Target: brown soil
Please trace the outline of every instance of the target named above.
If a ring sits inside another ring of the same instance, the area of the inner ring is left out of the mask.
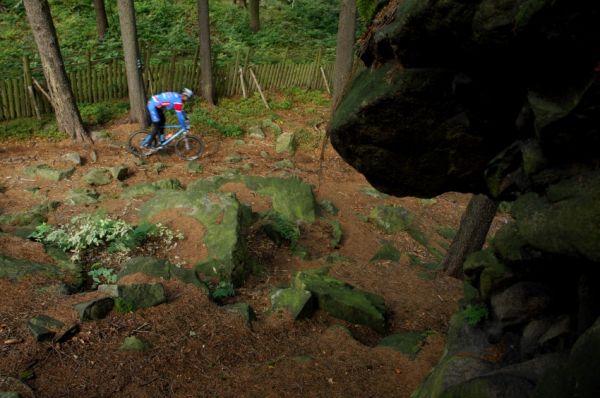
[[[450,243],[435,232],[441,226],[456,228],[470,195],[447,193],[429,204],[414,198],[374,198],[360,191],[370,185],[328,146],[320,180],[317,148],[301,148],[292,159],[298,168],[286,171],[274,170],[272,164],[284,157],[275,153],[272,134],[265,141],[248,139],[244,146],[235,146],[233,139],[207,138],[209,153],[199,161],[205,170],[200,174],[190,174],[187,165],[171,153],[155,155],[142,166],[120,146],[137,126],[122,124],[109,127],[114,140],[95,143],[98,162],[92,163],[90,151],[68,141],[58,142],[7,143],[0,152],[0,180],[6,191],[0,194],[0,208],[3,213],[23,211],[46,200],[62,200],[70,188],[86,186],[80,177],[91,168],[125,164],[131,172],[125,184],[177,177],[184,185],[241,166],[226,164],[223,159],[236,151],[242,154],[253,175],[296,175],[315,186],[317,200],[330,199],[339,209],[338,215],[326,217],[340,222],[345,236],[338,251],[343,260],[330,264],[330,274],[362,289],[382,295],[390,312],[389,333],[416,330],[433,331],[414,360],[389,348],[374,348],[381,336],[364,327],[348,324],[319,311],[312,319],[295,322],[284,314],[268,315],[270,292],[276,287],[286,285],[295,271],[326,265],[321,257],[330,254],[328,222],[302,227],[302,244],[310,250],[313,260],[308,261],[292,255],[286,242],[279,247],[255,230],[251,230],[247,240],[261,270],[250,276],[232,300],[250,303],[259,318],[250,328],[239,315],[225,311],[194,287],[175,281],[162,281],[168,292],[168,303],[129,314],[112,313],[106,320],[82,323],[79,335],[64,344],[36,343],[28,333],[26,322],[39,313],[71,319],[73,303],[85,301],[90,295],[60,296],[59,289],[38,275],[16,283],[0,278],[0,377],[18,379],[28,369],[35,373],[19,391],[32,390],[37,397],[192,397],[199,396],[222,397],[408,397],[443,353],[448,322],[462,293],[462,283],[409,261],[409,254],[424,263],[437,261],[432,254],[407,233],[385,234],[363,220],[374,206],[384,203],[402,206],[414,213],[419,229],[428,237],[431,245],[442,251]],[[95,206],[61,206],[48,218],[50,223],[65,223],[74,215],[104,209],[108,215],[137,223],[139,209],[146,197],[128,201],[117,198],[124,184],[115,182],[95,189],[107,199]],[[203,227],[182,210],[165,211],[154,218],[187,236],[165,255],[171,262],[193,264],[206,256],[205,248],[193,244],[203,237]],[[63,168],[61,154],[78,152],[87,160],[70,179],[58,183],[24,177],[23,168],[40,163]],[[13,245],[11,238],[1,238],[0,254],[41,261],[44,255],[39,245],[32,243]],[[232,192],[258,212],[268,208],[269,199],[255,195],[239,184],[228,184],[221,189]],[[400,262],[370,261],[385,239],[395,245],[402,254]],[[119,347],[127,336],[137,336],[153,345],[148,353],[120,352]],[[305,118],[289,112],[283,115],[283,126],[305,126],[312,131]],[[157,173],[153,166],[159,161],[167,167]],[[326,107],[314,111],[326,120]],[[507,221],[500,217],[495,221],[494,230]],[[344,325],[354,337],[331,325]],[[270,154],[270,158],[261,157],[261,150]]]

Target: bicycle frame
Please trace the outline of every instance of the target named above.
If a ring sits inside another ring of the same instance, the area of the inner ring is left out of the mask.
[[[176,133],[175,133],[170,137],[160,144],[157,148],[161,148],[165,147],[171,143],[174,140],[182,135],[187,133],[190,130],[182,128],[181,129],[179,125],[166,125],[165,124],[164,129],[168,129],[180,128]]]

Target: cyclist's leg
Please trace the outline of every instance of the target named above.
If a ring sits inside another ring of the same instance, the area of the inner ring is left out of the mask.
[[[162,109],[158,109],[157,112],[159,116],[158,135],[159,133],[158,138],[161,145],[163,143],[165,139],[164,134],[164,127],[166,123],[166,119],[164,113]]]
[[[151,131],[143,141],[142,144],[143,147],[147,147],[151,146],[155,138],[159,133],[161,128],[161,124],[165,124],[161,120],[162,111],[154,106],[150,101],[147,107],[150,117],[153,126]],[[164,120],[164,114],[162,118]]]

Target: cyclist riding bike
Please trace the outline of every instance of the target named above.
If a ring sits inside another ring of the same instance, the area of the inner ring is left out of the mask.
[[[149,112],[153,127],[152,130],[142,142],[142,147],[148,148],[152,146],[158,136],[160,142],[164,141],[163,132],[164,134],[165,117],[163,109],[174,110],[177,116],[179,123],[183,129],[188,130],[187,118],[182,105],[193,96],[193,91],[185,87],[181,93],[171,92],[165,92],[151,97],[147,104],[147,108]]]

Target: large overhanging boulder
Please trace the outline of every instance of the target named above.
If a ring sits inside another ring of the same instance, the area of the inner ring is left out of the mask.
[[[571,2],[564,0],[481,0],[477,1],[421,0],[393,1],[379,14],[362,42],[361,56],[367,68],[356,77],[336,110],[330,128],[333,145],[345,160],[366,176],[377,189],[399,196],[433,196],[447,191],[480,192],[499,197],[536,188],[549,182],[548,170],[576,163],[591,165],[600,155],[599,112],[600,97],[595,70],[600,58],[600,4],[593,2]]]

